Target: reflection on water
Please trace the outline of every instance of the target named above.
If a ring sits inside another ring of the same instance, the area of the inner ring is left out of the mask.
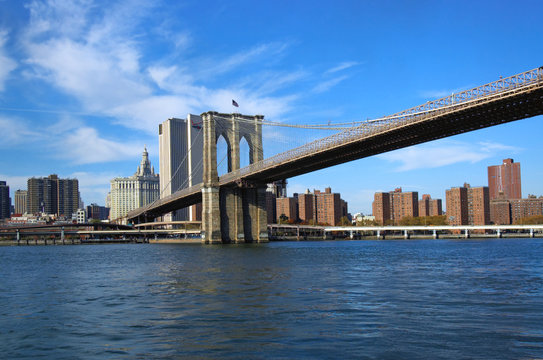
[[[539,239],[502,239],[478,241],[380,241],[300,242],[221,246],[183,245],[121,245],[0,247],[0,353],[7,358],[35,357],[62,358],[258,358],[427,358],[456,359],[543,358],[543,241]]]

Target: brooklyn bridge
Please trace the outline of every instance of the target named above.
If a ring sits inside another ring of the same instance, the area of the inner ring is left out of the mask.
[[[128,220],[135,223],[148,222],[169,212],[202,202],[202,242],[209,243],[259,241],[267,241],[267,223],[265,196],[266,184],[358,159],[458,134],[543,114],[543,66],[436,100],[381,118],[360,122],[331,135],[267,158],[263,158],[262,139],[262,126],[273,124],[260,115],[254,116],[208,112],[202,114],[203,154],[203,183],[177,191],[146,206],[130,212],[127,216]],[[229,172],[219,177],[217,170],[217,140],[222,134],[230,145],[228,154]],[[239,152],[239,141],[243,136],[247,139],[250,151],[250,165],[240,169]]]

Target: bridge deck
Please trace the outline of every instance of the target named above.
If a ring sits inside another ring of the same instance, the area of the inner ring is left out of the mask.
[[[219,186],[231,186],[240,181],[267,183],[300,175],[335,165],[433,140],[543,114],[543,67],[541,67],[465,91],[400,112],[375,121],[371,121],[263,160],[219,177]],[[191,205],[201,201],[202,183],[188,188],[184,189],[145,207],[130,212],[126,217],[133,219],[143,216],[148,217],[156,217],[171,211]]]

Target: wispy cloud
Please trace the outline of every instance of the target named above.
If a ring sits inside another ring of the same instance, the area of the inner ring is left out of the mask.
[[[79,190],[81,194],[85,194],[85,198],[89,202],[84,205],[90,205],[91,201],[100,204],[104,204],[106,195],[110,190],[110,180],[120,175],[112,172],[75,172],[68,175],[68,177],[78,179],[79,185]]]
[[[24,45],[28,55],[26,61],[32,70],[25,72],[30,76],[46,81],[81,102],[84,111],[112,117],[114,123],[155,134],[158,123],[172,116],[182,117],[191,112],[196,113],[209,109],[229,112],[232,97],[240,103],[244,112],[262,113],[275,118],[287,111],[297,96],[271,96],[274,92],[303,77],[304,73],[299,71],[279,73],[255,73],[265,81],[246,82],[245,87],[240,87],[240,83],[212,88],[203,84],[218,75],[233,71],[252,62],[260,66],[264,60],[280,57],[288,47],[289,43],[273,42],[260,44],[217,60],[217,55],[204,59],[184,59],[173,64],[164,63],[144,64],[137,40],[131,32],[150,6],[134,6],[137,0],[118,4],[102,14],[92,6],[92,1],[77,1],[70,6],[63,6],[52,0],[44,3],[33,2],[29,7],[32,19],[30,28],[26,34]],[[55,32],[57,20],[65,17],[66,12],[75,12],[74,33]],[[174,33],[168,32],[169,39],[177,39],[177,46],[187,46],[191,39],[186,32]],[[126,15],[126,11],[133,12],[138,8],[135,18]]]
[[[14,191],[19,189],[23,190],[27,189],[27,182],[28,178],[35,176],[37,175],[27,176],[13,176],[4,174],[0,174],[0,179],[1,179],[7,183],[7,184],[10,188],[10,192],[14,194]]]
[[[43,136],[41,132],[35,129],[33,129],[28,125],[26,121],[18,118],[14,118],[6,117],[0,115],[0,129],[2,129],[2,141],[0,141],[0,148],[5,148],[20,144],[26,142],[33,141]]]
[[[17,67],[17,63],[12,59],[6,55],[5,50],[5,44],[7,40],[8,34],[6,30],[0,30],[0,91],[4,91],[4,84],[11,72]]]
[[[205,59],[201,61],[202,65],[198,72],[198,78],[207,78],[225,73],[233,70],[243,65],[251,62],[255,63],[263,61],[270,61],[276,57],[281,55],[289,47],[289,43],[274,42],[257,45],[251,48],[239,51],[229,56],[224,57],[224,59],[219,59],[215,56],[209,59]]]
[[[343,62],[332,68],[326,71],[325,73],[335,73],[352,67],[356,66],[360,64],[359,62],[351,61],[345,61],[347,62]]]
[[[436,144],[424,144],[402,149],[379,155],[378,157],[387,161],[400,164],[395,171],[407,171],[428,168],[435,168],[462,162],[475,163],[493,156],[502,151],[516,152],[521,149],[515,147],[497,143],[481,142],[473,144],[455,141],[443,141]]]
[[[329,80],[324,81],[315,86],[312,91],[315,93],[322,93],[327,91],[341,82],[347,79],[348,78],[347,74],[342,76],[336,77]]]

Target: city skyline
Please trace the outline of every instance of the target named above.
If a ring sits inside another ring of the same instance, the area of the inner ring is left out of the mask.
[[[238,112],[264,115],[267,120],[301,124],[357,121],[389,114],[462,90],[543,65],[543,47],[538,40],[543,34],[537,14],[543,5],[535,1],[499,2],[416,4],[396,4],[394,12],[385,4],[369,4],[347,1],[336,7],[323,4],[252,3],[168,4],[164,2],[121,1],[62,2],[42,1],[0,2],[0,125],[6,130],[0,146],[5,154],[0,165],[0,178],[9,184],[12,200],[17,189],[25,190],[26,179],[55,173],[64,178],[79,178],[83,202],[103,204],[111,178],[129,176],[147,143],[152,163],[158,164],[158,125],[172,117],[185,118],[188,113],[198,114],[210,110],[232,112],[232,98],[239,104]],[[487,185],[485,168],[511,156],[523,164],[523,194],[543,194],[543,164],[538,155],[543,149],[537,136],[543,129],[540,116],[383,154],[289,179],[288,194],[330,186],[346,197],[351,213],[370,213],[374,193],[398,187],[444,199],[444,189],[467,182],[476,186]],[[303,132],[293,133],[277,128],[265,128],[265,157],[310,140]],[[228,26],[205,26],[201,19],[225,22]],[[505,28],[494,25],[501,22],[511,24]]]

